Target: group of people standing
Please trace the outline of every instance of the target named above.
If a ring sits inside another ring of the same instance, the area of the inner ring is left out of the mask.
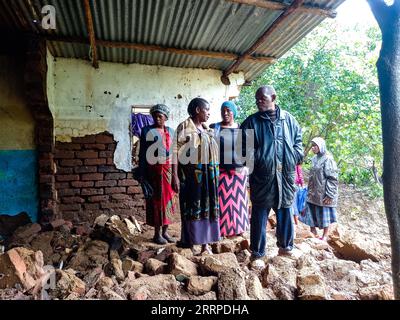
[[[183,247],[202,246],[202,252],[212,253],[209,244],[218,241],[223,237],[240,235],[250,227],[250,247],[253,260],[260,263],[265,255],[266,239],[266,226],[270,209],[275,210],[277,219],[276,236],[280,254],[289,254],[293,248],[294,228],[293,205],[296,193],[296,170],[303,160],[303,153],[301,127],[292,115],[279,107],[276,103],[276,92],[272,86],[263,86],[256,91],[257,112],[249,117],[240,125],[234,121],[237,114],[237,106],[231,101],[224,102],[221,107],[221,121],[208,127],[206,123],[210,115],[210,105],[205,99],[195,98],[189,103],[188,110],[189,117],[177,127],[175,132],[166,125],[170,110],[164,105],[155,105],[150,111],[155,123],[142,129],[140,140],[139,167],[139,181],[148,183],[152,189],[152,195],[147,199],[146,208],[147,223],[155,228],[154,242],[161,244],[177,241],[168,234],[168,227],[177,208],[178,197],[182,224],[179,245]],[[332,157],[327,151],[322,138],[315,138],[313,142],[312,150],[316,155],[312,161],[313,165],[310,173],[308,205],[302,221],[310,225],[312,233],[317,234],[316,227],[324,228],[324,238],[328,235],[329,224],[336,221],[336,208],[338,190],[337,169]],[[252,205],[251,218],[248,211],[249,203],[247,188],[248,182],[250,186],[250,198]],[[151,148],[156,142],[158,148]],[[250,175],[248,161],[251,161]]]

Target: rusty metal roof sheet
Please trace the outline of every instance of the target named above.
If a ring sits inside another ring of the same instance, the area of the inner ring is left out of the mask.
[[[101,40],[127,42],[162,46],[183,49],[205,50],[209,51],[242,54],[257,40],[283,11],[273,10],[221,0],[96,0],[91,2],[96,38]],[[83,2],[79,0],[0,0],[0,11],[1,27],[36,33],[44,35],[51,34],[59,36],[88,38]],[[157,51],[144,51],[131,49],[98,47],[98,58],[102,61],[194,68],[209,68],[223,70],[229,67],[233,61]],[[295,12],[274,32],[267,41],[256,50],[253,56],[265,56],[279,58],[322,21],[325,17],[304,12]],[[49,41],[49,49],[54,56],[84,59],[88,59],[90,46],[85,44]],[[56,10],[57,30],[46,31],[41,28],[42,8],[46,5],[53,5]],[[261,74],[269,64],[251,61],[244,61],[237,71],[243,71],[247,80],[252,80]],[[327,9],[336,9],[344,0],[307,0],[304,4]],[[290,4],[288,0],[275,1]]]

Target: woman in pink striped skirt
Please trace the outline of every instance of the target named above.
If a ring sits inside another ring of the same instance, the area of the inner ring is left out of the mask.
[[[233,121],[237,113],[237,107],[233,102],[227,101],[222,104],[221,109],[222,122],[213,124],[209,127],[214,128],[216,140],[219,142],[220,156],[220,171],[218,192],[220,211],[220,227],[221,237],[227,237],[240,235],[248,229],[249,223],[248,210],[247,175],[247,169],[242,164],[234,150],[239,132],[239,125]]]

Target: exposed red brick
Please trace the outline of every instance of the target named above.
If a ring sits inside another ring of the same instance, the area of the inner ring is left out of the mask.
[[[76,153],[76,158],[81,159],[91,159],[98,158],[99,155],[98,152],[92,151],[79,151],[77,152]]]
[[[107,163],[106,159],[102,158],[100,159],[86,159],[85,158],[84,163],[86,166],[99,165],[105,165]]]
[[[56,182],[55,184],[55,188],[58,189],[66,189],[70,187],[70,183],[68,182]]]
[[[60,165],[63,166],[72,167],[79,166],[83,165],[83,164],[82,160],[78,160],[76,159],[74,160],[62,160],[60,161]]]
[[[117,181],[115,180],[108,180],[104,181],[98,181],[95,183],[95,187],[113,187],[117,186]]]
[[[114,142],[113,144],[109,144],[107,148],[108,151],[115,151],[116,147],[116,145]]]
[[[101,151],[106,150],[106,145],[104,144],[84,144],[83,147],[84,149],[89,150],[97,150]]]
[[[91,204],[86,203],[83,205],[85,210],[99,210],[100,208],[100,204],[98,203],[89,203]]]
[[[103,189],[89,188],[84,188],[82,189],[81,190],[81,195],[85,196],[102,195],[104,194],[104,190]]]
[[[131,200],[132,198],[132,196],[125,194],[112,194],[112,199],[117,200]]]
[[[101,208],[104,209],[129,209],[134,207],[135,205],[136,204],[132,201],[126,201],[122,202],[102,202],[101,204]]]
[[[96,139],[95,136],[87,136],[83,137],[73,137],[72,139],[72,143],[81,144],[96,143]]]
[[[80,144],[66,143],[62,143],[58,142],[56,145],[56,148],[59,150],[67,150],[72,151],[81,150],[81,146]]]
[[[106,173],[104,179],[105,180],[119,180],[126,179],[126,173]]]
[[[114,166],[110,166],[100,165],[98,168],[98,172],[107,173],[119,172],[121,170],[116,169],[116,167]]]
[[[133,174],[131,173],[127,173],[127,179],[133,179]]]
[[[71,221],[77,221],[78,219],[78,212],[76,211],[63,211],[62,214],[63,219]]]
[[[101,158],[112,158],[114,153],[115,152],[109,151],[100,151],[99,156]]]
[[[63,197],[62,200],[63,203],[66,204],[85,203],[84,202],[86,201],[83,198],[79,197]]]
[[[80,195],[80,189],[73,189],[70,188],[66,189],[62,189],[58,190],[58,195],[61,197],[69,196],[73,196]]]
[[[104,202],[109,200],[109,196],[107,195],[103,195],[99,196],[92,196],[88,198],[89,202],[95,203],[98,202]]]
[[[133,187],[128,187],[127,192],[127,194],[141,194],[142,192],[142,191],[141,187],[137,186]]]
[[[94,182],[92,181],[73,181],[75,182],[71,182],[71,186],[77,188],[89,188],[94,186]]]
[[[109,158],[105,159],[107,160],[107,165],[115,165],[114,162],[113,158]]]
[[[79,175],[57,175],[56,178],[56,180],[61,182],[70,181],[75,181],[79,180]]]
[[[132,179],[127,179],[123,180],[119,180],[118,182],[118,186],[138,186],[138,182],[136,180]]]
[[[122,193],[126,193],[126,188],[124,187],[113,187],[109,188],[105,188],[105,194],[113,194]]]
[[[75,152],[73,151],[57,150],[55,153],[54,158],[57,159],[74,159],[75,157]]]
[[[60,210],[65,211],[80,211],[81,209],[81,205],[79,204],[62,204],[59,206]]]
[[[100,173],[93,173],[91,174],[82,174],[82,181],[99,181],[104,179],[104,174]]]
[[[67,175],[72,174],[74,173],[74,169],[71,167],[57,167],[56,169],[56,173],[58,174],[62,174]]]
[[[111,143],[115,142],[114,141],[113,137],[112,136],[104,135],[97,135],[96,138],[96,143],[106,144]]]
[[[40,175],[40,180],[39,178],[40,183],[54,183],[55,180],[53,175]]]
[[[95,166],[79,166],[81,167],[75,167],[74,169],[76,174],[77,173],[96,173],[97,171],[97,167]]]

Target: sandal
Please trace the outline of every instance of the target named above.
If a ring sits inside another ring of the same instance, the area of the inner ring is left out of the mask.
[[[161,236],[169,243],[175,243],[177,242],[176,239],[173,238],[166,233],[165,233]]]

